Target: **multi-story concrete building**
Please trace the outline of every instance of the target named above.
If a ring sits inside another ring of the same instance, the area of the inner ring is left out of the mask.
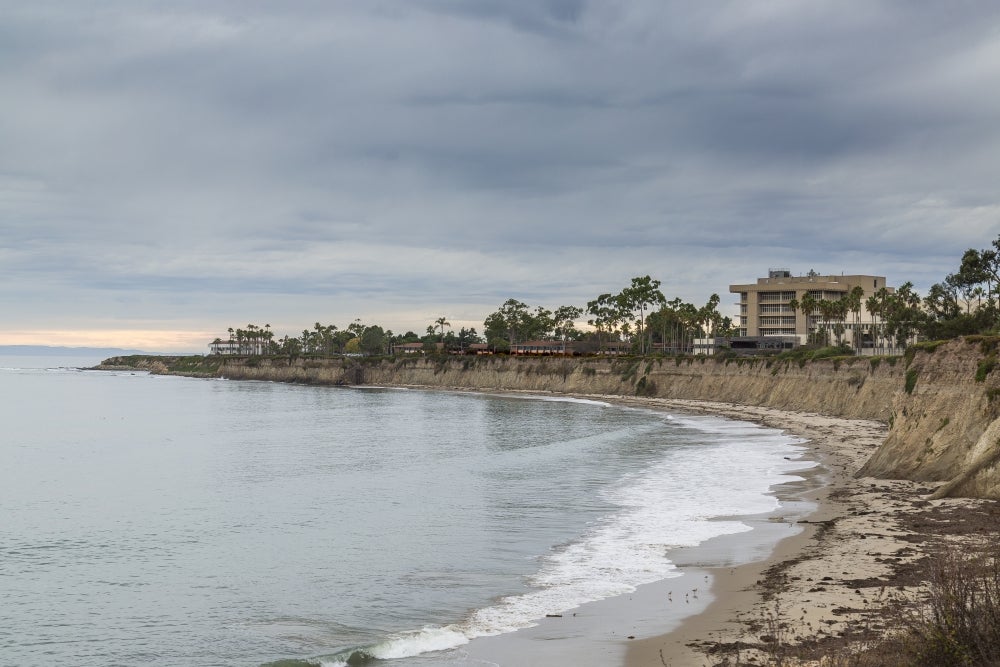
[[[859,334],[866,341],[871,330],[872,318],[865,308],[865,301],[878,290],[887,287],[883,276],[860,275],[821,276],[812,272],[804,276],[793,276],[788,269],[770,269],[767,278],[759,278],[755,284],[731,284],[728,291],[739,295],[739,329],[741,337],[781,337],[799,344],[807,343],[811,334],[819,330],[829,331],[836,326],[831,320],[824,321],[820,307],[807,314],[802,312],[800,305],[807,294],[816,301],[837,301],[850,294],[855,287],[860,287],[863,293],[860,312],[852,312],[836,322],[843,328],[843,341],[853,344]],[[887,288],[890,293],[895,289]]]

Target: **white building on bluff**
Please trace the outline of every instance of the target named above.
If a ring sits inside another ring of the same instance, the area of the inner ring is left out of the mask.
[[[812,272],[804,276],[793,276],[788,269],[770,269],[767,278],[758,278],[755,284],[731,284],[728,291],[739,295],[739,310],[738,329],[741,337],[776,337],[789,343],[778,348],[805,344],[815,339],[816,334],[828,336],[828,342],[839,340],[858,348],[873,347],[873,317],[866,307],[867,299],[883,289],[891,295],[896,289],[886,286],[886,277],[870,275],[819,275]],[[837,313],[828,304],[839,303],[854,293],[858,298],[854,309],[846,308]],[[808,313],[803,312],[801,304],[811,298],[817,305]]]

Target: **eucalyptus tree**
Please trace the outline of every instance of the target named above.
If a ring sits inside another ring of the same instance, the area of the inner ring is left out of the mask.
[[[617,301],[622,312],[635,321],[640,354],[646,354],[646,341],[644,335],[644,327],[646,316],[646,310],[651,307],[665,303],[665,297],[659,289],[661,282],[647,275],[633,278],[630,285],[622,290],[618,296]]]
[[[960,290],[968,301],[968,310],[971,310],[971,302],[973,298],[980,300],[976,311],[984,311],[981,315],[986,321],[986,329],[1000,325],[1000,277],[1000,235],[992,243],[992,247],[981,250],[969,249],[963,255],[958,272],[948,276],[947,281]],[[980,301],[985,297],[985,305]]]
[[[556,338],[564,341],[577,338],[580,333],[575,327],[575,322],[581,317],[584,312],[582,308],[574,306],[559,306],[553,313],[552,317],[554,324],[554,328],[553,333]]]
[[[922,302],[928,314],[936,320],[953,320],[963,314],[959,299],[964,290],[954,282],[953,276],[948,276],[944,282],[932,284]],[[966,299],[965,308],[966,315],[971,311],[971,298],[973,293],[971,289],[968,294],[970,298]]]
[[[594,317],[586,322],[596,329],[599,349],[604,350],[604,345],[615,331],[621,316],[619,307],[613,295],[609,293],[599,295],[595,300],[587,302],[587,312]],[[607,338],[602,340],[601,333],[607,334]]]
[[[552,333],[555,327],[555,322],[552,311],[541,306],[537,306],[532,314],[530,314],[525,323],[524,334],[524,340],[547,339],[552,337]]]
[[[512,298],[504,302],[498,310],[488,316],[484,322],[484,329],[488,343],[496,348],[505,346],[511,347],[518,341],[518,337],[522,334],[531,317],[527,304]]]
[[[356,318],[351,324],[346,327],[346,331],[350,333],[355,337],[360,338],[361,335],[367,327],[361,322],[360,318]]]

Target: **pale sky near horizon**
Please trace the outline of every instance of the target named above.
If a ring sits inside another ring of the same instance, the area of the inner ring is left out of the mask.
[[[700,304],[718,292],[726,315],[734,312],[728,284],[750,282],[774,266],[804,272],[884,274],[892,286],[911,280],[921,293],[955,269],[966,248],[987,248],[1000,231],[1000,3],[983,1],[790,0],[681,2],[666,0],[326,0],[0,1],[0,344],[108,345],[159,351],[198,351],[229,327],[269,323],[278,335],[296,335],[317,321],[345,326],[355,319],[419,333],[442,314],[455,326],[476,326],[508,297],[543,306],[579,305],[647,273],[662,281],[664,294]]]

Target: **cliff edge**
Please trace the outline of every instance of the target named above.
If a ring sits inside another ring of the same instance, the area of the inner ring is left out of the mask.
[[[893,394],[889,433],[885,441],[862,468],[857,475],[944,483],[934,497],[964,496],[1000,499],[1000,375],[993,372],[997,364],[997,348],[1000,338],[973,336],[953,341],[918,345],[907,351],[904,387]]]

